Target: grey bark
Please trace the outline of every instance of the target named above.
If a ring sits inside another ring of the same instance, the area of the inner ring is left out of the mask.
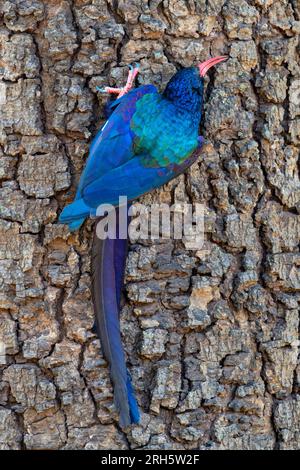
[[[298,158],[300,141],[300,80],[299,57],[300,8],[298,0],[162,0],[44,0],[2,0],[0,4],[0,219],[0,339],[2,346],[0,373],[0,449],[208,449],[298,449],[300,445],[300,369],[298,360],[300,264],[299,244],[300,224],[300,188]],[[206,247],[199,251],[186,250],[183,243],[170,241],[131,244],[128,260],[125,304],[121,315],[124,344],[142,412],[142,424],[124,432],[118,427],[107,368],[92,328],[94,319],[90,295],[90,265],[91,221],[79,233],[69,234],[67,227],[56,224],[58,211],[72,200],[92,136],[103,121],[103,97],[95,92],[95,86],[122,84],[126,78],[128,64],[136,60],[141,66],[138,83],[155,83],[161,90],[179,65],[188,66],[218,54],[229,54],[230,60],[213,71],[206,80],[206,109],[201,129],[206,141],[198,163],[182,176],[143,200],[150,202],[200,202],[205,204]]]

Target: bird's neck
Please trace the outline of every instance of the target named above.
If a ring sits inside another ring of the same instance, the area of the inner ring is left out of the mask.
[[[174,108],[174,112],[182,117],[182,119],[186,119],[190,121],[198,128],[200,123],[202,112],[202,102],[189,102],[185,100],[177,99],[171,99],[163,92],[163,97],[166,101],[171,102]]]
[[[187,106],[183,105],[178,101],[174,101],[172,100],[171,102],[174,108],[174,114],[182,120],[186,122],[190,122],[191,130],[196,129],[197,131],[200,124],[202,112],[202,106],[194,109],[191,109]],[[163,97],[169,101],[167,98]]]

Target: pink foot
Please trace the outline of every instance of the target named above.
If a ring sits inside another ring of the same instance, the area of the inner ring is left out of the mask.
[[[110,93],[117,94],[117,99],[123,96],[130,91],[133,85],[135,78],[137,75],[139,71],[139,65],[135,63],[135,66],[129,65],[130,70],[129,71],[127,81],[125,86],[121,88],[117,88],[107,87],[102,88],[96,87],[96,89],[102,93]]]

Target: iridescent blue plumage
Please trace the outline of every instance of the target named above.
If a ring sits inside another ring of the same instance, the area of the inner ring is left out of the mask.
[[[198,128],[200,123],[203,91],[203,81],[195,68],[188,68],[180,71],[171,79],[163,95],[159,95],[154,86],[149,85],[135,89],[112,104],[114,110],[106,123],[93,140],[87,164],[81,178],[75,201],[64,209],[60,217],[60,222],[71,224],[81,224],[85,217],[95,213],[97,207],[103,203],[118,205],[119,195],[126,195],[129,200],[133,200],[146,193],[164,184],[175,176],[175,168],[186,160],[197,147]]]
[[[203,80],[196,68],[187,68],[178,72],[169,82],[163,94],[159,94],[153,85],[149,85],[138,88],[112,103],[110,107],[111,115],[92,142],[88,159],[80,181],[74,202],[65,208],[60,215],[60,221],[68,224],[71,230],[78,229],[88,215],[95,215],[97,207],[102,203],[118,206],[120,196],[127,196],[129,202],[150,191],[161,186],[184,171],[196,160],[198,152],[194,152],[203,144],[198,138],[198,129],[201,117],[203,94]],[[139,421],[138,409],[129,374],[127,370],[121,340],[119,325],[120,295],[126,256],[126,244],[121,239],[100,241],[96,236],[93,243],[92,272],[92,292],[99,334],[104,355],[109,363],[111,376],[114,387],[115,402],[120,414],[120,420],[122,427]]]
[[[107,108],[107,113],[111,115],[102,128],[98,131],[91,144],[89,154],[84,171],[81,176],[74,202],[65,208],[60,217],[60,221],[64,223],[68,223],[70,230],[77,230],[88,215],[95,215],[95,207],[102,203],[99,196],[99,202],[97,202],[90,207],[86,205],[86,201],[83,197],[84,191],[87,185],[111,170],[119,166],[132,158],[132,140],[133,136],[130,127],[130,122],[135,110],[136,103],[144,94],[151,93],[156,93],[156,88],[151,85],[147,85],[134,90],[130,92],[124,97],[111,103]]]

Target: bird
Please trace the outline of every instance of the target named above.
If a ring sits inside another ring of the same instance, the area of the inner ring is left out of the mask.
[[[163,185],[185,171],[198,158],[204,139],[198,135],[204,100],[204,77],[210,68],[226,60],[228,56],[216,56],[194,66],[182,68],[170,79],[162,93],[152,84],[132,88],[139,69],[138,65],[130,66],[126,86],[120,88],[104,87],[97,91],[116,95],[116,99],[109,102],[106,107],[107,119],[105,123],[92,140],[87,161],[81,176],[74,201],[63,209],[59,217],[59,223],[68,224],[70,231],[78,230],[88,216],[96,216],[98,207],[102,204],[109,204],[119,210],[119,196],[126,196],[129,205],[143,195]],[[110,376],[114,391],[114,402],[119,415],[119,424],[123,428],[140,422],[140,414],[132,383],[131,376],[127,368],[120,330],[121,293],[123,288],[127,251],[127,240],[120,237],[100,239],[95,231],[92,245],[91,262],[91,288],[96,321],[96,329],[99,336],[103,354],[109,366]]]

